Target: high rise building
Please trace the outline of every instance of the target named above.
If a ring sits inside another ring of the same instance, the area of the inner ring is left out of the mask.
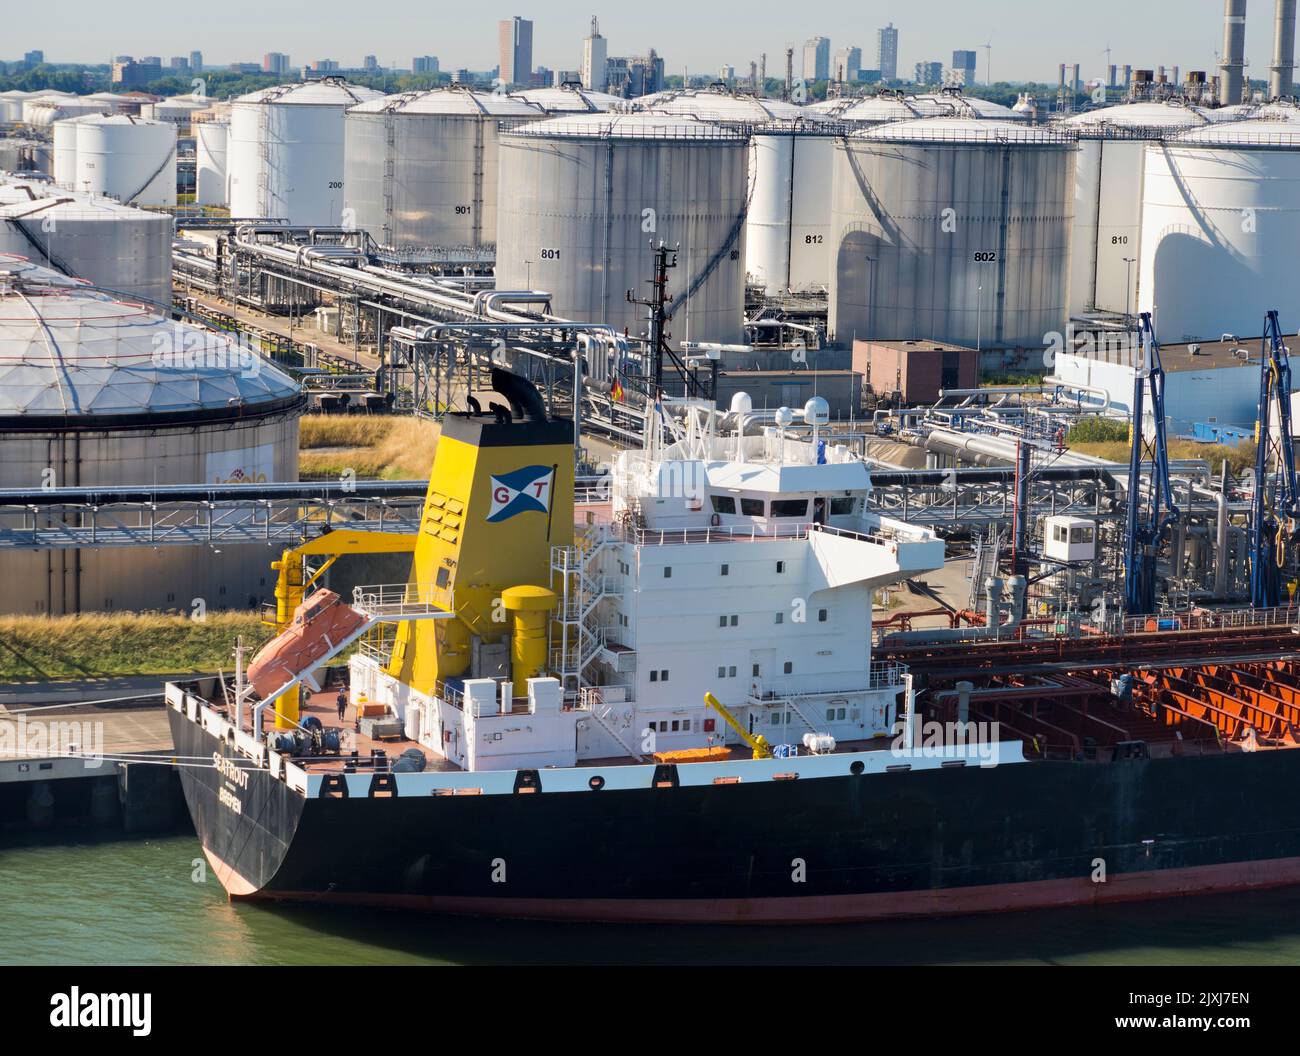
[[[528,86],[531,82],[532,72],[532,46],[533,22],[516,16],[511,19],[499,22],[499,76],[504,83]]]
[[[599,32],[598,20],[594,15],[591,20],[591,31],[589,36],[584,39],[581,70],[581,82],[584,88],[596,91],[605,91],[608,83],[606,70],[607,62],[607,40]]]
[[[972,85],[976,82],[977,70],[977,52],[973,50],[955,50],[952,54],[952,68],[954,75],[954,83],[959,83],[965,85]]]
[[[803,79],[809,82],[824,81],[830,78],[830,39],[825,37],[815,36],[806,41],[803,47]]]
[[[882,82],[890,82],[898,79],[898,32],[891,23],[877,31],[877,60],[876,65],[880,72]]]
[[[111,83],[124,88],[141,88],[159,79],[162,74],[161,61],[155,57],[135,61],[128,56],[113,63],[111,69]]]
[[[944,65],[940,62],[935,61],[931,62],[919,62],[915,64],[914,79],[917,85],[926,86],[941,86],[944,82]]]
[[[262,62],[262,72],[279,76],[287,74],[290,67],[290,58],[288,54],[274,52],[264,54]]]
[[[190,53],[190,67],[192,71],[199,72],[203,71],[203,57],[202,52],[197,50]]]
[[[859,81],[860,77],[862,54],[861,49],[851,45],[836,52],[833,68],[833,79],[839,83]]]
[[[29,66],[36,66],[44,63],[44,54],[43,50],[33,50],[24,54],[23,62]]]
[[[627,95],[634,98],[660,91],[664,89],[664,61],[652,47],[647,56],[636,56],[627,59],[628,78]]]
[[[189,59],[183,56],[169,58],[169,65],[172,70],[183,71],[188,71],[190,67]]]
[[[377,57],[373,55],[366,55],[363,60],[363,69],[369,73],[378,73],[379,67]]]
[[[605,73],[606,83],[606,91],[615,95],[627,97],[630,83],[629,60],[625,57],[609,57],[606,61]]]
[[[415,57],[412,61],[412,72],[416,74],[436,74],[440,71],[439,62],[436,56],[427,55]]]

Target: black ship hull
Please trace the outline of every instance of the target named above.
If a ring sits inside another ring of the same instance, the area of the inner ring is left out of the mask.
[[[560,793],[307,799],[265,770],[245,770],[233,782],[226,768],[182,768],[183,787],[204,849],[231,897],[407,907],[441,912],[581,920],[683,922],[825,922],[1002,910],[1159,897],[1300,883],[1300,749],[1105,762],[1041,762],[780,781]],[[244,760],[182,713],[168,709],[178,755]]]

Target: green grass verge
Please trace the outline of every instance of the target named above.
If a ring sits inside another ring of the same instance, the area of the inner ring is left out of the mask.
[[[270,630],[261,624],[257,613],[237,611],[212,613],[200,622],[185,616],[154,613],[111,613],[58,617],[0,616],[0,680],[13,681],[160,674],[194,671],[233,671],[232,650],[237,636],[243,634],[246,646],[253,650],[270,637]]]

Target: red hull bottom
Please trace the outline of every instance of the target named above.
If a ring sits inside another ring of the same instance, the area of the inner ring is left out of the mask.
[[[233,900],[298,902],[408,909],[453,915],[559,920],[575,922],[727,924],[748,923],[789,924],[842,923],[1012,911],[1116,902],[1127,902],[1300,884],[1300,857],[1122,874],[1099,884],[1082,878],[908,892],[790,898],[625,900],[621,899],[552,899],[508,897],[428,896],[391,893],[361,893],[252,890],[252,885],[208,853]]]

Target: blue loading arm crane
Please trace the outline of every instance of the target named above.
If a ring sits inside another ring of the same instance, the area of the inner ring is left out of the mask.
[[[1265,331],[1261,341],[1262,354],[1254,493],[1249,536],[1251,605],[1266,608],[1281,605],[1283,596],[1281,569],[1285,563],[1286,549],[1296,536],[1296,523],[1300,507],[1293,451],[1291,408],[1291,374],[1288,351],[1281,336],[1278,312],[1272,309],[1266,314]],[[1272,406],[1275,399],[1278,407],[1278,439],[1272,437]],[[1270,460],[1276,464],[1276,474],[1269,476]],[[1279,484],[1282,494],[1278,502]]]
[[[1146,615],[1154,612],[1156,601],[1157,565],[1160,549],[1180,514],[1174,505],[1169,475],[1166,437],[1164,387],[1165,377],[1149,312],[1139,315],[1138,340],[1141,361],[1135,373],[1131,428],[1132,432],[1125,535],[1125,612],[1130,615]],[[1151,440],[1145,439],[1143,423],[1148,389],[1154,429]],[[1143,467],[1150,464],[1150,472],[1144,481]]]

